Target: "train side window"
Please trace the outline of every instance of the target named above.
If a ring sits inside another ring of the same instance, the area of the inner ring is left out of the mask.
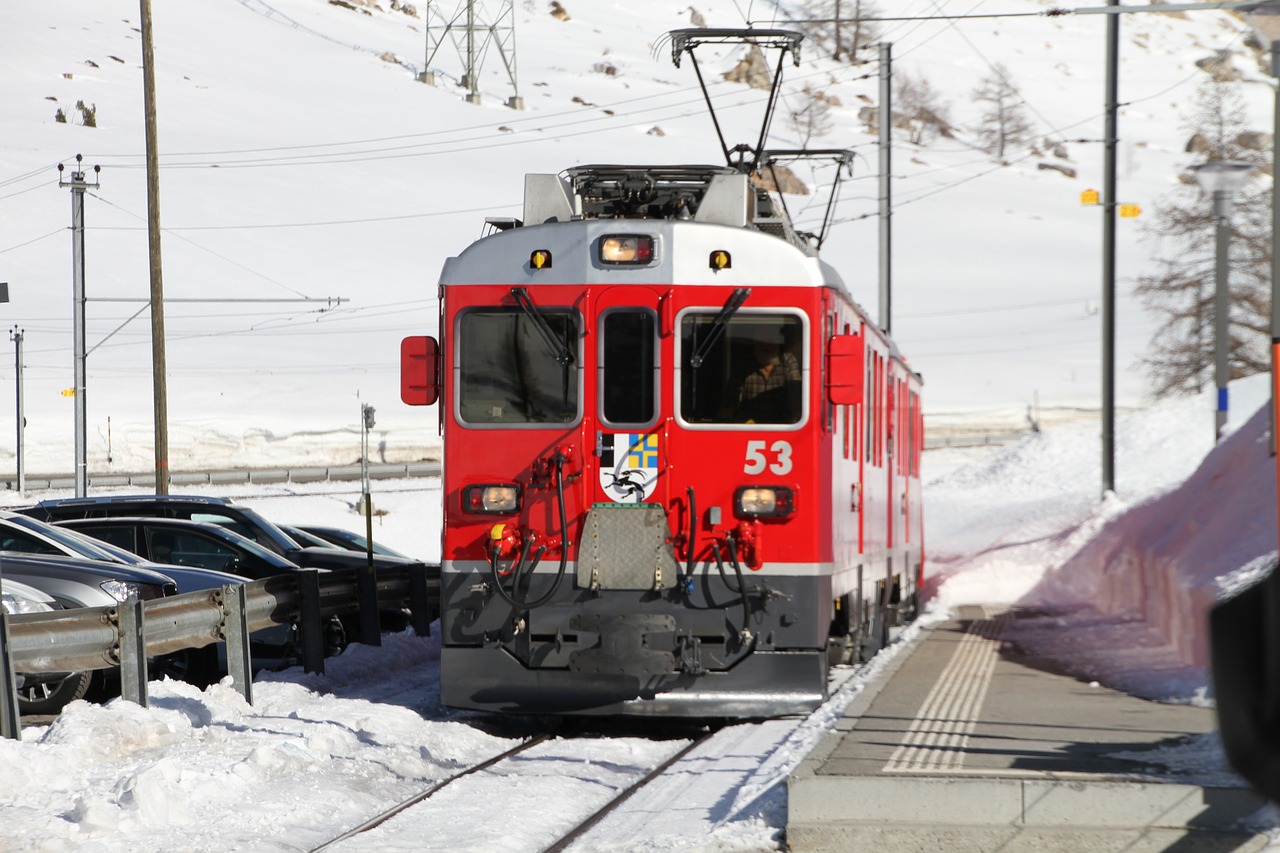
[[[609,311],[601,318],[601,348],[598,372],[602,420],[611,425],[651,425],[657,418],[657,374],[656,319],[654,312],[644,309],[618,309]]]
[[[544,308],[539,312],[546,329],[519,309],[490,308],[466,312],[458,317],[456,341],[457,413],[463,423],[478,425],[557,425],[571,423],[578,418],[579,396],[579,319],[573,310]]]
[[[875,388],[873,377],[874,356],[869,345],[865,357],[866,371],[864,398],[864,440],[863,444],[865,460],[868,464],[872,461],[871,450],[873,442],[872,427],[875,417]]]

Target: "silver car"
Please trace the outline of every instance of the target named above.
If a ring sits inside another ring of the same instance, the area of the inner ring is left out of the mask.
[[[11,592],[21,585],[34,588],[53,602],[52,606],[68,608],[111,606],[135,596],[144,602],[177,593],[177,588],[173,580],[160,573],[128,566],[60,556],[0,553],[0,589]],[[67,704],[86,695],[95,679],[95,673],[87,670],[52,680],[45,678],[25,680],[19,691],[19,712],[24,715],[41,715],[56,714]]]

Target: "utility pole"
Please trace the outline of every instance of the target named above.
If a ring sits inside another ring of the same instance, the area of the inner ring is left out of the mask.
[[[156,103],[151,9],[150,0],[140,0],[142,37],[148,225],[152,344],[155,489],[156,494],[168,494],[169,486],[167,411],[167,375],[160,233],[160,215]]]
[[[63,164],[58,163],[59,187],[70,187],[72,193],[73,277],[73,321],[74,355],[73,380],[75,443],[74,479],[76,497],[87,497],[86,368],[85,317],[84,193],[86,189],[100,187],[96,181],[90,185],[85,179],[85,173],[81,170],[82,156],[76,154],[76,168],[67,182],[62,181]],[[101,168],[94,166],[95,179]]]
[[[879,325],[886,334],[891,331],[891,184],[892,75],[891,43],[883,42],[879,46],[880,77],[879,152]]]
[[[23,331],[15,325],[11,331],[11,339],[15,345],[16,422],[16,485],[19,495],[25,495],[25,469],[24,446],[25,415],[24,408],[23,363],[22,353],[24,336]]]
[[[514,0],[497,0],[497,13],[490,18],[483,7],[485,0],[465,0],[465,9],[460,4],[449,19],[441,12],[439,0],[425,0],[426,48],[423,68],[418,80],[435,86],[436,74],[430,69],[438,51],[446,40],[452,43],[463,65],[462,86],[468,90],[467,103],[480,104],[479,78],[484,58],[490,47],[495,47],[505,67],[513,93],[506,103],[509,108],[524,110],[523,98],[518,94],[516,66]]]
[[[1115,489],[1115,388],[1115,312],[1116,238],[1117,190],[1116,167],[1118,91],[1119,14],[1110,14],[1107,18],[1106,38],[1105,119],[1104,139],[1103,242],[1102,340],[1103,346],[1102,407],[1102,492],[1104,496]],[[1108,0],[1107,6],[1119,6],[1119,0]]]

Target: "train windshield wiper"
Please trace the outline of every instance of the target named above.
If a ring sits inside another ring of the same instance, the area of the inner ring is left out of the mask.
[[[553,352],[556,361],[565,367],[573,362],[573,354],[565,343],[557,337],[542,313],[532,301],[524,287],[514,287],[510,291],[524,313],[528,316],[549,346]]]
[[[696,369],[701,366],[710,350],[720,338],[727,326],[728,322],[749,296],[751,292],[751,288],[736,288],[724,305],[720,312],[714,319],[706,337],[701,342],[690,359],[690,365]]]

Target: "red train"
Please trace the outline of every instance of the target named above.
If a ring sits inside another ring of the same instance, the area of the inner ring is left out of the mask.
[[[762,188],[773,157],[763,148],[786,54],[797,54],[802,35],[790,31],[693,29],[669,33],[675,64],[702,44],[746,43],[781,51],[758,145],[723,148],[728,166],[581,166],[558,175],[528,174],[521,220],[489,220],[495,231],[446,262],[440,282],[440,339],[408,338],[402,348],[402,397],[410,405],[438,404],[445,452],[441,616],[441,693],[447,705],[508,712],[713,717],[758,717],[807,712],[827,699],[829,663],[868,654],[883,645],[890,625],[914,615],[923,566],[919,463],[922,444],[921,381],[814,249],[822,239],[795,233],[782,200]],[[776,153],[833,155],[847,167],[849,151]]]
[[[498,229],[446,263],[441,279],[440,341],[412,337],[403,343],[403,397],[408,404],[439,404],[444,449],[441,691],[447,705],[512,712],[764,717],[806,711],[825,701],[829,661],[879,648],[890,625],[913,613],[923,565],[919,467],[922,442],[921,381],[763,190],[735,168],[583,166],[558,175],[527,175],[523,220],[492,223]]]

